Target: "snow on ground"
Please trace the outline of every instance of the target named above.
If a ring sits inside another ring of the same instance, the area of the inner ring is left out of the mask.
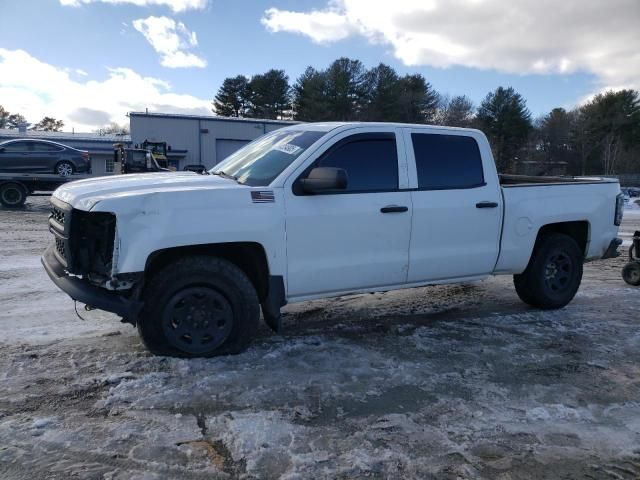
[[[623,219],[628,220],[623,223],[620,229],[620,237],[623,241],[623,247],[627,247],[631,246],[634,231],[640,230],[640,199],[632,198],[630,202],[626,205],[623,214]]]
[[[452,479],[632,478],[640,477],[640,289],[628,287],[619,276],[625,258],[586,264],[583,285],[573,303],[561,311],[541,312],[522,305],[513,291],[510,277],[493,278],[476,284],[433,287],[309,302],[286,307],[283,335],[274,335],[264,327],[247,353],[212,359],[184,360],[149,356],[140,343],[134,330],[107,313],[82,311],[84,322],[75,315],[72,302],[51,284],[37,261],[49,238],[46,228],[47,203],[38,198],[23,212],[0,211],[0,306],[0,479],[71,478],[132,479],[191,478],[419,478]],[[622,233],[640,228],[640,217],[626,216]]]

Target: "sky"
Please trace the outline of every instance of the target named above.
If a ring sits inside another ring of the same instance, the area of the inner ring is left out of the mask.
[[[211,114],[211,101],[225,77],[241,74],[249,76],[277,67],[286,70],[292,84],[308,65],[322,69],[341,56],[360,59],[369,68],[385,62],[401,73],[421,73],[441,95],[468,95],[477,105],[487,93],[500,86],[511,86],[524,96],[535,118],[557,107],[572,108],[604,89],[640,88],[640,0],[190,0],[0,0],[0,105],[13,113],[21,113],[34,124],[45,115],[63,119],[67,131],[93,131],[111,122],[126,124],[128,111]]]

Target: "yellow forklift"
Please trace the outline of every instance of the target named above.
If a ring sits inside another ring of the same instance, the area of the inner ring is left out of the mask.
[[[147,172],[168,172],[172,170],[162,165],[162,158],[158,161],[156,156],[150,150],[137,148],[129,148],[122,143],[113,144],[114,152],[114,174],[144,173]],[[167,165],[166,156],[166,151],[164,157],[164,165]]]
[[[165,168],[172,171],[176,170],[175,168],[169,165],[167,153],[170,147],[168,147],[166,142],[153,142],[145,139],[141,146],[142,149],[147,151],[151,153],[156,162],[161,168]]]

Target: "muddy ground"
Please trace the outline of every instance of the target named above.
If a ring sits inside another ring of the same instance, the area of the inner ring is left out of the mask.
[[[492,278],[476,284],[422,288],[384,294],[369,294],[287,306],[283,334],[274,336],[265,326],[247,353],[202,361],[151,357],[140,343],[134,329],[106,313],[81,311],[84,321],[75,315],[73,302],[53,286],[39,264],[39,255],[50,240],[46,229],[47,199],[34,199],[24,211],[0,210],[0,479],[315,478],[531,479],[640,478],[640,289],[627,286],[619,276],[625,258],[586,264],[584,282],[574,302],[561,311],[539,312],[520,303],[508,277]],[[640,215],[625,218],[624,237],[640,225]]]

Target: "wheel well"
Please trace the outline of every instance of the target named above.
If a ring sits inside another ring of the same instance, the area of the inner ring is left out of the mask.
[[[559,233],[564,234],[574,239],[580,248],[584,255],[586,255],[589,236],[589,225],[588,221],[572,221],[570,222],[564,222],[548,224],[540,228],[536,241],[536,243],[543,237],[552,233]]]
[[[26,186],[19,182],[13,181],[2,181],[4,182],[0,182],[0,188],[6,186],[6,185],[10,185],[15,186],[21,189],[26,192],[28,192],[28,190],[26,187]]]
[[[262,301],[267,297],[269,286],[269,271],[267,259],[264,248],[257,242],[234,242],[232,243],[203,244],[159,250],[151,254],[147,260],[145,268],[145,277],[151,276],[169,263],[189,255],[208,255],[223,258],[233,263],[247,275],[257,292],[258,298]]]
[[[19,182],[11,181],[0,182],[0,190],[4,189],[5,187],[10,186],[14,187],[23,192],[24,197],[28,196],[30,194],[30,190],[23,184]]]

